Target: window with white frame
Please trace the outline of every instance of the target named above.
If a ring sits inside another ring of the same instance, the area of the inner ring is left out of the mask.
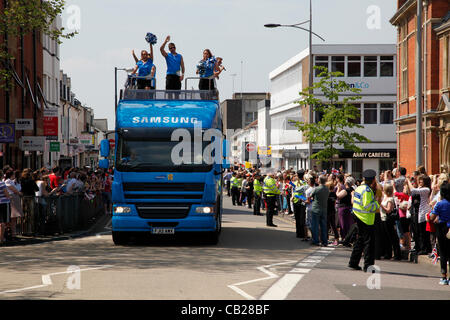
[[[376,56],[364,56],[364,76],[367,77],[377,77],[378,74],[377,69],[377,63],[378,57]]]
[[[380,76],[383,77],[392,77],[394,74],[394,56],[380,56]]]
[[[394,103],[381,103],[380,106],[380,124],[391,124],[393,123],[394,115]]]
[[[348,77],[360,77],[361,75],[361,56],[349,56],[347,57],[348,61],[348,68],[347,66],[348,72]]]
[[[319,66],[324,67],[328,69],[329,69],[329,56],[316,56],[315,59],[315,66]],[[319,70],[315,70],[315,76],[317,77],[322,72]]]
[[[345,74],[345,57],[343,56],[332,56],[331,59],[331,71],[334,72],[341,72],[344,76]]]
[[[364,124],[377,124],[377,113],[378,115],[377,108],[377,103],[365,103],[364,106]]]

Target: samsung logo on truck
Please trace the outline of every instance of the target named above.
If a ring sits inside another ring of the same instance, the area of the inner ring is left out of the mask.
[[[192,123],[192,124],[197,122],[198,120],[197,118],[185,117],[133,117],[133,121],[131,121],[135,124],[144,123],[164,123],[168,124],[169,123],[176,124],[180,123],[181,124],[185,123],[186,124]]]

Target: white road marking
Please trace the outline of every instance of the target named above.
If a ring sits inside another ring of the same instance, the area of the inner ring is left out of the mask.
[[[290,271],[292,273],[308,273],[312,270],[311,269],[301,268],[295,268]]]
[[[15,293],[34,289],[41,288],[53,285],[53,283],[51,279],[51,276],[64,274],[71,274],[69,273],[88,271],[95,270],[99,270],[114,267],[111,265],[108,265],[104,266],[93,266],[89,268],[84,269],[80,269],[76,271],[67,271],[54,273],[43,275],[42,276],[42,285],[40,285],[29,287],[11,290],[4,291],[0,293],[1,294]]]
[[[304,274],[296,274],[288,273],[280,279],[271,287],[266,292],[259,300],[284,300],[287,296],[297,284],[304,276]]]
[[[295,263],[295,261],[284,261],[286,262],[279,263],[258,267],[256,268],[260,271],[268,275],[268,277],[260,278],[242,282],[237,283],[230,285],[228,285],[229,288],[233,290],[237,293],[249,300],[256,300],[256,298],[248,294],[244,291],[237,286],[239,286],[248,284],[261,281],[273,279],[279,277],[278,275],[266,269],[274,266]]]
[[[294,268],[290,271],[281,278],[274,284],[261,296],[260,300],[282,300],[286,299],[290,292],[295,288],[298,283],[305,275],[311,271],[311,269],[301,268]],[[325,257],[325,256],[317,256],[317,253],[322,252],[326,252],[326,256],[327,255],[332,252],[336,248],[322,248],[308,256],[300,262],[296,264],[296,267],[313,267],[317,264],[321,262]]]

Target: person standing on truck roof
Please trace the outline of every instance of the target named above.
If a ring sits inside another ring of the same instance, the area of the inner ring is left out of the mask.
[[[216,58],[217,61],[216,66],[214,70],[214,75],[218,80],[219,78],[219,76],[222,71],[226,71],[225,67],[222,64],[223,58],[219,57]]]
[[[217,61],[215,57],[214,57],[209,49],[205,49],[203,52],[203,58],[198,65],[202,65],[204,67],[201,69],[197,68],[196,74],[200,74],[199,90],[215,90],[214,83],[214,72],[217,66]]]
[[[138,89],[144,89],[148,90],[150,89],[154,90],[156,88],[152,84],[152,79],[154,78],[156,70],[155,66],[153,64],[153,49],[150,43],[150,54],[145,50],[141,50],[141,60],[137,60],[137,58],[134,53],[134,49],[132,52],[134,58],[136,62],[136,66],[132,73],[133,75],[137,72],[139,77],[149,77],[147,78],[137,78]]]
[[[169,43],[168,47],[170,52],[168,54],[165,50],[165,46],[170,40],[170,34],[165,40],[161,46],[160,49],[161,54],[165,57],[167,65],[166,86],[166,90],[181,90],[181,81],[183,81],[185,69],[182,55],[176,52],[176,47],[174,43]]]

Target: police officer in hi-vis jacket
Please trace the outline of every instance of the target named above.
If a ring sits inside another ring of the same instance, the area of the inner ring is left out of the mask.
[[[273,216],[275,212],[276,198],[276,196],[280,194],[280,190],[277,188],[276,181],[274,178],[276,173],[272,172],[267,175],[268,176],[264,179],[263,190],[266,198],[267,206],[266,221],[266,225],[272,227],[276,227],[278,226],[273,223]]]
[[[353,215],[358,227],[358,237],[353,249],[348,266],[349,267],[356,270],[361,270],[359,263],[364,251],[364,271],[366,272],[370,266],[374,265],[375,257],[375,242],[374,231],[375,213],[380,206],[376,199],[375,194],[377,186],[376,172],[370,169],[363,172],[364,183],[355,190],[352,200],[353,200]]]

